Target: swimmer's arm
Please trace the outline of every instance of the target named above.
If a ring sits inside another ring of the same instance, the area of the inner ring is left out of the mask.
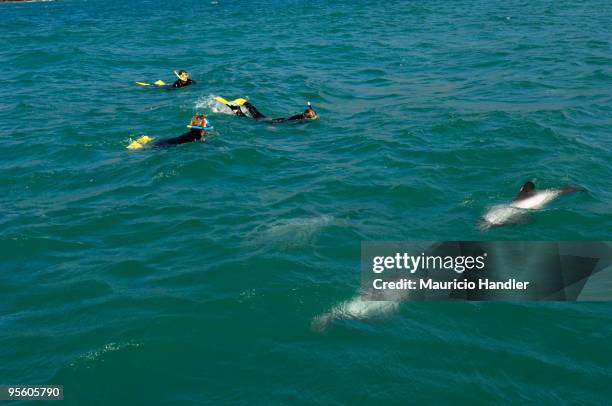
[[[305,118],[304,114],[302,113],[289,117],[287,120],[289,121],[304,120]]]
[[[273,123],[280,123],[290,121],[295,121],[304,120],[305,118],[304,114],[302,113],[300,113],[287,118],[276,118],[271,121]]]

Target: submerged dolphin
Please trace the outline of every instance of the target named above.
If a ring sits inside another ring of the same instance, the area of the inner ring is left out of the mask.
[[[498,226],[511,223],[522,223],[528,210],[532,210],[539,209],[551,201],[564,194],[585,190],[567,185],[564,189],[552,189],[536,190],[535,184],[531,181],[527,181],[521,188],[519,192],[512,202],[508,204],[496,205],[483,215],[484,225],[486,227]]]
[[[368,320],[378,318],[383,318],[392,314],[399,309],[399,301],[371,301],[363,300],[359,295],[350,300],[339,303],[327,312],[315,317],[311,323],[311,330],[320,332],[326,330],[329,325],[336,321],[343,320]]]

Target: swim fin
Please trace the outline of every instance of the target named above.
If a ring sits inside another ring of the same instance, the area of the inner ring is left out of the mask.
[[[243,98],[238,98],[230,102],[225,99],[221,97],[218,96],[213,99],[229,107],[232,106],[242,106],[245,102],[246,104],[247,100]]]
[[[165,86],[166,84],[165,82],[161,80],[158,80],[152,84],[151,83],[141,82],[135,82],[137,85],[142,86]]]
[[[231,105],[230,104],[227,100],[221,97],[218,96],[213,99],[227,106]]]
[[[242,98],[238,98],[234,100],[230,103],[241,106],[248,101],[246,99]]]
[[[125,148],[130,149],[140,149],[142,148],[152,140],[152,138],[146,135],[144,135],[133,141]]]

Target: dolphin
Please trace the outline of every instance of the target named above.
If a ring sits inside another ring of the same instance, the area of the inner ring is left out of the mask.
[[[311,322],[311,331],[321,332],[325,331],[333,322],[341,320],[360,320],[381,319],[391,315],[399,309],[399,301],[371,301],[363,300],[359,295],[354,297],[350,300],[341,302],[333,307],[327,312],[317,316]]]
[[[488,212],[483,215],[484,227],[487,228],[507,224],[524,222],[526,213],[530,210],[535,210],[540,209],[553,200],[562,195],[580,191],[584,191],[584,189],[571,186],[567,186],[561,189],[549,189],[537,190],[534,181],[525,182],[512,202],[492,207]]]

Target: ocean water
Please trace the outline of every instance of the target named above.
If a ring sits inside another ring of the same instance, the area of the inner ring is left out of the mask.
[[[612,188],[610,165],[612,145],[612,3],[604,0],[517,1],[493,2],[484,0],[331,2],[319,1],[57,1],[0,5],[0,384],[63,384],[66,404],[359,404],[375,402],[470,402],[609,403],[612,393],[612,305],[605,303],[365,303],[358,300],[360,242],[364,240],[597,240],[610,239]],[[511,200],[526,179],[534,179],[541,189],[576,184],[588,191],[561,197],[519,224],[487,229],[479,221],[490,208]],[[185,144],[172,149],[129,151],[124,147],[140,133],[158,137],[180,135],[194,112],[206,112],[215,127],[208,142]],[[276,117],[297,113],[311,101],[321,119],[304,125],[270,125],[232,116],[212,99],[246,97],[264,113]],[[174,69],[188,69],[198,85],[175,91],[137,87],[133,81],[173,80]]]

